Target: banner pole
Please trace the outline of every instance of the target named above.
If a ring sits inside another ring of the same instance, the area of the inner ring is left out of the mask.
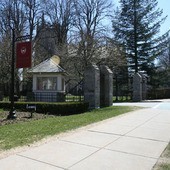
[[[14,106],[14,80],[15,68],[15,64],[14,66],[15,62],[15,29],[12,29],[12,52],[11,67],[11,83],[10,98],[11,103],[10,110],[9,114],[7,118],[8,119],[15,119],[16,117],[16,112]]]
[[[29,35],[18,37],[16,39],[15,34],[15,30],[13,27],[12,32],[12,52],[11,67],[11,83],[10,98],[10,102],[11,100],[9,115],[8,114],[7,119],[14,119],[18,116],[16,116],[16,111],[14,105],[14,92],[15,90],[14,91],[15,82],[14,84],[15,80],[15,42],[20,41],[22,41],[30,38],[30,35]],[[29,66],[31,66],[31,60],[30,58]],[[31,48],[30,49],[31,51]]]

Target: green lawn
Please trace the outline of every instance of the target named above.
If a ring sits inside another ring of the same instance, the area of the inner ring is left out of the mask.
[[[159,170],[170,170],[170,164],[162,164],[161,166],[160,164]]]
[[[131,101],[131,97],[129,96],[125,97],[127,96],[118,96],[118,101],[116,101],[116,96],[113,96],[113,102],[124,102]]]
[[[45,137],[50,136],[57,134],[83,126],[96,122],[109,118],[128,112],[137,109],[136,107],[124,107],[112,106],[114,107],[109,107],[101,109],[97,109],[90,112],[87,112],[82,114],[67,116],[59,116],[43,119],[26,122],[11,124],[0,126],[0,150],[10,149],[19,146],[21,146],[29,144],[39,140]]]
[[[162,158],[165,160],[168,160],[167,163],[160,163],[157,168],[157,169],[162,170],[170,170],[170,142],[167,147],[163,153],[161,157]]]

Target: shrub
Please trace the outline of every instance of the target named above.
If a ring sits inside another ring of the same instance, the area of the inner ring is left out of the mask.
[[[89,105],[88,103],[78,102],[71,102],[55,103],[37,102],[15,102],[14,106],[17,110],[24,111],[28,111],[30,110],[25,107],[28,105],[36,105],[36,112],[39,113],[49,114],[60,115],[68,115],[82,113],[88,110]],[[0,102],[0,108],[6,109],[9,110],[10,108],[10,102]]]

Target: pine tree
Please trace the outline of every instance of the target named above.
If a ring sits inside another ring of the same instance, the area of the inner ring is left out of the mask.
[[[120,6],[115,12],[113,23],[113,32],[116,40],[120,41],[124,45],[126,50],[126,54],[128,61],[130,69],[136,72],[143,70],[147,71],[153,66],[153,62],[156,56],[158,56],[161,50],[160,43],[162,39],[159,35],[160,27],[166,18],[167,17],[161,18],[163,11],[157,8],[157,0],[120,0]]]

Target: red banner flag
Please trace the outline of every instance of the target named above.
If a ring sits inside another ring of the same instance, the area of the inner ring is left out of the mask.
[[[31,47],[31,42],[20,42],[16,44],[16,68],[27,68],[31,67],[31,52],[32,54]]]

